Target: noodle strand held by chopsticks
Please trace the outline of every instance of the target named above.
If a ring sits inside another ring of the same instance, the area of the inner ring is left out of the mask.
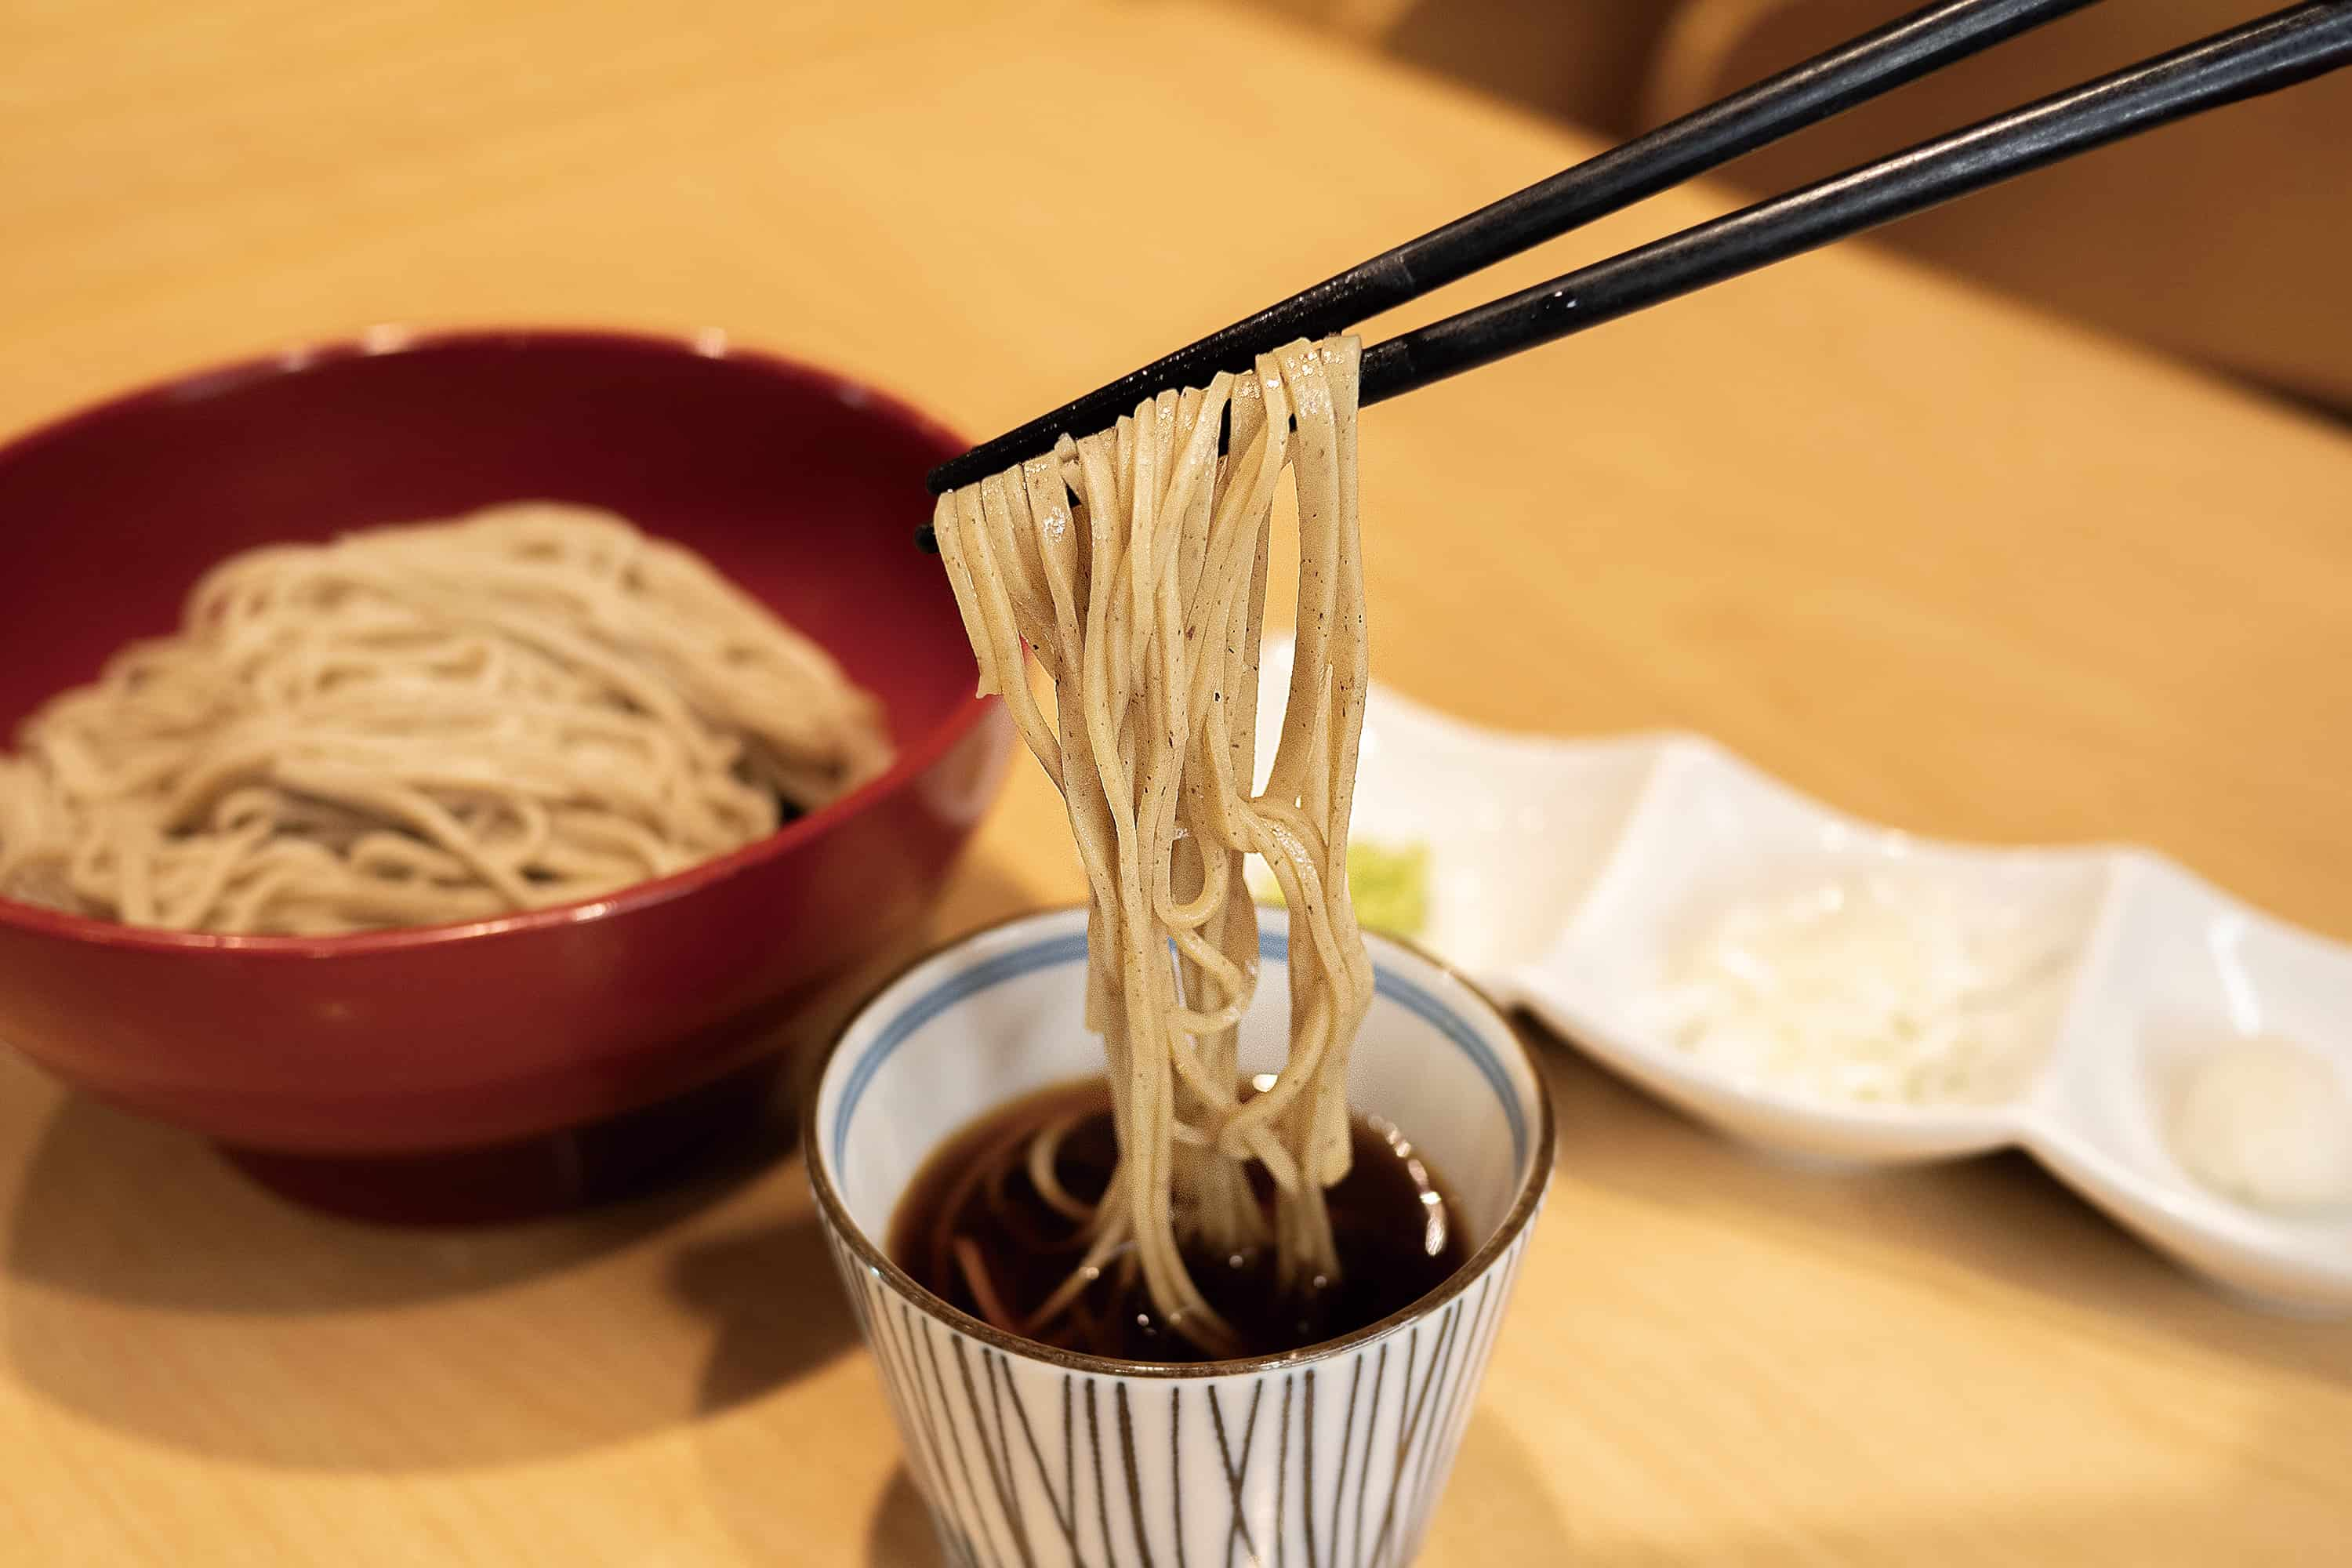
[[[1263,355],[1253,374],[1149,400],[1111,428],[940,500],[933,526],[982,673],[982,691],[1003,694],[1030,748],[1061,789],[1090,890],[1087,1022],[1105,1037],[1120,1166],[1091,1220],[1097,1237],[1087,1261],[1029,1321],[1033,1332],[1074,1303],[1114,1252],[1139,1270],[1156,1310],[1212,1353],[1232,1346],[1232,1331],[1201,1294],[1183,1258],[1187,1245],[1221,1256],[1267,1239],[1247,1165],[1262,1165],[1276,1191],[1271,1237],[1283,1283],[1308,1290],[1337,1277],[1338,1260],[1323,1193],[1349,1169],[1346,1064],[1373,981],[1346,882],[1345,858],[1368,665],[1355,482],[1358,341],[1340,337]],[[1286,470],[1297,492],[1300,542],[1297,650],[1267,789],[1251,794],[1269,514]],[[1291,910],[1289,1058],[1269,1089],[1243,1098],[1236,1028],[1255,984],[1258,933],[1241,861],[1251,853],[1266,858]],[[1055,684],[1051,721],[1029,693],[1024,643]],[[1043,1137],[1029,1163],[1040,1194],[1051,1191],[1052,1140]],[[1230,418],[1228,454],[1219,456],[1218,432]]]
[[[58,696],[23,725],[18,756],[0,756],[0,894],[129,922],[189,930],[320,934],[467,920],[578,900],[686,868],[772,833],[789,807],[814,810],[885,771],[892,755],[879,705],[820,649],[688,552],[601,510],[520,502],[450,521],[371,529],[330,542],[255,549],[218,564],[191,593],[178,634],[121,649],[96,683]]]

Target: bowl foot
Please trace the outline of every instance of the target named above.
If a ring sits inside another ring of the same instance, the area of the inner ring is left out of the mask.
[[[471,1226],[521,1222],[637,1197],[691,1178],[767,1161],[788,1152],[793,1138],[786,1062],[771,1055],[686,1093],[602,1121],[494,1145],[427,1153],[362,1157],[308,1154],[222,1145],[224,1157],[255,1181],[289,1201],[345,1217],[381,1224],[413,1226]]]

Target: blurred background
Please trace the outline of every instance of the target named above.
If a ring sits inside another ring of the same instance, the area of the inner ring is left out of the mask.
[[[1875,241],[2016,297],[2352,418],[2352,310],[2345,307],[2345,279],[2352,275],[2352,184],[2343,155],[2352,144],[2352,74],[2176,126],[2038,174],[1884,230]],[[1464,83],[1620,139],[1654,125],[1912,8],[1916,0],[1233,0],[1289,14]],[[2165,0],[2161,3],[2093,6],[1731,166],[1724,183],[1760,195],[1827,174],[2275,8],[2276,0]]]
[[[450,205],[458,167],[528,205],[635,172],[636,223],[682,223],[668,278],[637,277],[627,318],[646,326],[755,321],[778,257],[746,254],[741,238],[872,219],[873,192],[838,191],[838,210],[762,209],[760,189],[719,182],[690,155],[651,174],[663,151],[614,105],[639,97],[679,153],[752,97],[745,123],[780,127],[798,110],[762,78],[887,44],[902,6],[818,0],[745,6],[682,0],[664,12],[619,0],[498,0],[467,7],[386,0],[305,8],[278,0],[0,0],[0,286],[24,324],[0,415],[17,422],[201,355],[247,353],[254,341],[329,334],[433,304],[436,320],[605,319],[616,306],[610,269],[629,268],[580,209],[555,216]],[[2341,282],[2352,270],[2352,72],[2132,140],[1892,226],[1865,243],[2335,415],[2352,418],[2352,321]],[[1403,63],[1467,94],[1617,139],[1660,122],[1909,8],[1916,0],[1221,0]],[[1732,165],[1715,184],[1759,195],[1832,172],[2262,13],[2278,0],[2145,0],[2092,6]],[[1023,36],[1047,58],[1075,11],[1055,0],[965,0],[928,35],[942,59],[961,60],[948,35]],[[1386,244],[1442,209],[1412,199],[1420,189],[1503,191],[1543,171],[1520,163],[1470,173],[1444,158],[1386,172],[1396,210],[1364,235]],[[1275,234],[1285,286],[1356,255],[1362,238]],[[1261,282],[1242,274],[1192,281],[1191,324],[1262,303]],[[540,250],[527,298],[500,292],[468,251],[522,243]],[[885,378],[849,322],[814,322],[798,346]],[[100,295],[111,302],[101,327],[47,336],[54,303]],[[243,279],[240,314],[184,310],[197,279]],[[162,360],[150,348],[157,312],[200,328]],[[1570,239],[1521,281],[1602,253]],[[1634,240],[1654,231],[1638,216],[1585,237]],[[560,33],[573,69],[552,68],[545,46]],[[675,324],[652,318],[660,300],[678,301]]]

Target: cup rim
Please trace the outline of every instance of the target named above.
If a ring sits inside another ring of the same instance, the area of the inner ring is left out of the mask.
[[[1249,1357],[1181,1363],[1129,1361],[1063,1349],[1010,1333],[961,1310],[919,1283],[850,1215],[828,1169],[817,1118],[825,1081],[850,1035],[881,998],[920,966],[1008,928],[1086,911],[1084,904],[1066,904],[1003,917],[935,943],[892,970],[866,993],[824,1047],[809,1077],[800,1119],[804,1170],[822,1216],[861,1264],[877,1271],[896,1294],[950,1329],[967,1334],[1001,1352],[1069,1371],[1127,1379],[1192,1380],[1265,1374],[1340,1355],[1440,1311],[1490,1271],[1528,1228],[1549,1186],[1555,1162],[1556,1114],[1542,1067],[1533,1047],[1490,994],[1465,973],[1412,940],[1367,930],[1367,944],[1390,946],[1424,963],[1459,985],[1496,1021],[1517,1047],[1534,1082],[1537,1128],[1530,1159],[1503,1217],[1468,1259],[1435,1289],[1380,1320],[1347,1334],[1296,1349]]]

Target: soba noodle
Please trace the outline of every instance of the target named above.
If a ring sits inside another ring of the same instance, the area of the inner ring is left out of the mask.
[[[772,833],[786,810],[819,806],[885,770],[891,753],[878,708],[825,654],[682,547],[651,539],[613,514],[550,502],[494,508],[455,521],[373,529],[325,543],[258,548],[220,563],[192,591],[178,634],[123,648],[95,683],[58,696],[25,723],[17,756],[0,756],[0,893],[130,923],[230,932],[331,933],[471,919],[575,900],[680,869]]]
[[[1139,1268],[1155,1308],[1178,1331],[1214,1352],[1231,1332],[1189,1277],[1183,1247],[1219,1258],[1267,1243],[1267,1221],[1249,1182],[1252,1162],[1271,1178],[1277,1278],[1289,1289],[1313,1289],[1339,1268],[1323,1190],[1345,1175],[1351,1154],[1344,1073],[1373,981],[1346,883],[1347,837],[1366,682],[1366,633],[1358,540],[1355,434],[1358,342],[1349,338],[1295,344],[1260,359],[1255,374],[1158,396],[1104,431],[940,500],[934,525],[987,690],[1003,693],[1027,743],[1061,789],[1090,889],[1087,1021],[1105,1039],[1121,1165],[1092,1217],[1096,1232],[1085,1262],[1023,1329],[1048,1323],[1113,1262]],[[1296,652],[1281,738],[1264,793],[1251,794],[1269,515],[1286,468],[1296,486],[1300,542]],[[1242,866],[1250,853],[1268,862],[1291,911],[1289,1051],[1272,1085],[1246,1094],[1240,1081],[1236,1030],[1256,981],[1259,934]],[[1076,1205],[1055,1179],[1052,1128],[1030,1150],[1027,1170],[1045,1202],[1070,1213]],[[1024,641],[1053,679],[1056,713],[1050,723],[1026,681]],[[1230,456],[1219,456],[1219,429],[1230,415]]]

